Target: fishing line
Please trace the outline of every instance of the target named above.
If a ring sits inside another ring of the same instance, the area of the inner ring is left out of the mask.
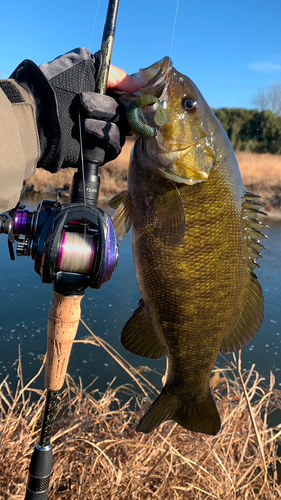
[[[95,16],[93,24],[93,26],[91,34],[88,48],[91,49],[92,42],[95,29],[95,27],[97,19],[99,9],[100,5],[100,0],[98,0],[98,4],[96,10]],[[85,66],[84,73],[82,81],[82,85],[83,83],[85,72],[86,67]]]
[[[170,54],[169,56],[171,61],[171,56],[172,52],[174,39],[175,33],[175,31],[177,19],[178,14],[179,0],[177,0],[176,10],[175,14],[174,25],[173,30],[171,43],[170,50]]]
[[[93,24],[92,30],[88,47],[89,49],[90,50],[92,43],[94,33],[97,19],[100,4],[100,0],[98,0],[98,4],[97,4],[95,16]],[[86,62],[82,76],[80,91],[82,91],[82,89],[86,72],[87,66],[89,59],[87,59]]]
[[[61,271],[65,271],[77,273],[88,274],[92,267],[95,250],[95,244],[94,237],[86,234],[64,231],[62,239],[61,250],[58,265],[58,269]]]
[[[79,104],[78,111],[79,135],[80,141],[81,163],[83,186],[84,205],[86,206],[86,194],[85,179],[84,164],[83,145],[82,138],[81,119],[80,106]],[[98,4],[97,4],[95,16],[89,43],[89,51],[91,46],[94,33],[98,14],[100,4],[100,0],[98,0]],[[87,59],[84,68],[82,75],[80,90],[80,94],[82,91],[83,85],[87,67],[89,59]]]
[[[83,186],[83,190],[84,204],[86,207],[86,190],[85,181],[84,162],[84,157],[83,150],[82,137],[81,118],[80,108],[80,104],[79,102],[78,111],[78,118],[79,130],[80,148],[81,162],[82,172]]]
[[[84,160],[83,149],[82,138],[81,119],[80,107],[80,103],[79,102],[78,111],[78,116],[79,130],[80,144],[81,162],[82,174],[83,192],[84,204],[86,207],[86,188],[85,179]],[[86,227],[84,227],[84,240],[86,243],[86,238],[87,236],[86,231]],[[75,254],[77,258],[77,260],[79,260],[79,256],[77,250]],[[75,272],[83,272],[81,271],[72,271]]]

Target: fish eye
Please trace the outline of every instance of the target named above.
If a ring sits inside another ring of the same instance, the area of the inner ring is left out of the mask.
[[[185,97],[187,98],[183,99],[182,104],[185,110],[186,110],[190,113],[194,113],[197,109],[198,108],[198,104],[196,100],[194,98],[190,97]]]

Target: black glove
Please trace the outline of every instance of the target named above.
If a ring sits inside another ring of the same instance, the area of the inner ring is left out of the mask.
[[[111,97],[94,93],[96,77],[100,66],[100,60],[99,53],[94,56],[86,49],[80,48],[59,57],[50,63],[44,63],[39,68],[31,61],[23,61],[11,76],[30,89],[36,101],[38,118],[37,119],[41,150],[41,156],[37,166],[56,173],[61,167],[77,167],[80,156],[79,109],[81,107],[83,148],[92,149],[97,145],[105,149],[105,163],[117,157],[120,152],[125,141],[125,113],[122,107]]]
[[[117,103],[114,98],[107,95],[103,95],[91,92],[83,92],[80,96],[80,107],[82,119],[82,126],[83,142],[84,148],[88,150],[93,149],[96,145],[105,150],[105,163],[116,158],[120,153],[125,141],[125,135],[129,135],[129,128],[126,118],[125,109],[122,105]]]

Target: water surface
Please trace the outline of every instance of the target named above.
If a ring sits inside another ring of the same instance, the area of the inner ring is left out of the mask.
[[[34,263],[30,257],[16,257],[16,261],[10,261],[8,252],[6,235],[0,235],[0,274],[1,278],[0,297],[0,381],[8,374],[10,383],[13,387],[17,379],[18,346],[20,345],[24,378],[26,382],[35,375],[41,364],[38,356],[45,353],[47,325],[49,310],[53,295],[51,285],[42,284],[40,278],[34,271]],[[120,248],[119,262],[111,280],[103,285],[100,290],[87,289],[81,304],[83,319],[96,334],[107,341],[135,366],[146,365],[163,373],[165,368],[165,362],[144,359],[125,351],[120,343],[120,331],[136,307],[140,297],[134,270],[131,245],[131,233],[124,240],[119,242]],[[259,372],[268,379],[271,369],[276,377],[277,387],[281,385],[281,245],[281,222],[267,219],[270,226],[266,231],[269,238],[265,243],[266,249],[263,253],[263,259],[259,260],[261,268],[257,272],[265,296],[265,316],[263,324],[259,332],[252,342],[243,349],[242,354],[243,369],[248,369],[254,362]],[[100,347],[78,344],[74,344],[69,366],[69,373],[77,380],[81,375],[84,386],[90,383],[94,378],[98,377],[96,384],[102,393],[115,376],[117,378],[115,384],[131,383],[131,379],[117,363]],[[161,376],[148,374],[148,378],[160,388],[161,384]],[[89,333],[80,324],[77,339],[84,337]],[[39,200],[28,200],[27,208],[35,210]],[[43,374],[36,384],[43,386]],[[224,362],[218,358],[218,362],[221,366]]]

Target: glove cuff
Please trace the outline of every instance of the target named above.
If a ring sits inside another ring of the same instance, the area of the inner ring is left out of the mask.
[[[10,78],[14,79],[19,83],[29,88],[36,103],[37,122],[41,151],[41,155],[37,165],[38,167],[47,168],[47,166],[57,154],[60,145],[61,137],[61,129],[58,116],[57,103],[55,93],[51,85],[43,73],[37,65],[30,60],[23,60],[13,72]]]

